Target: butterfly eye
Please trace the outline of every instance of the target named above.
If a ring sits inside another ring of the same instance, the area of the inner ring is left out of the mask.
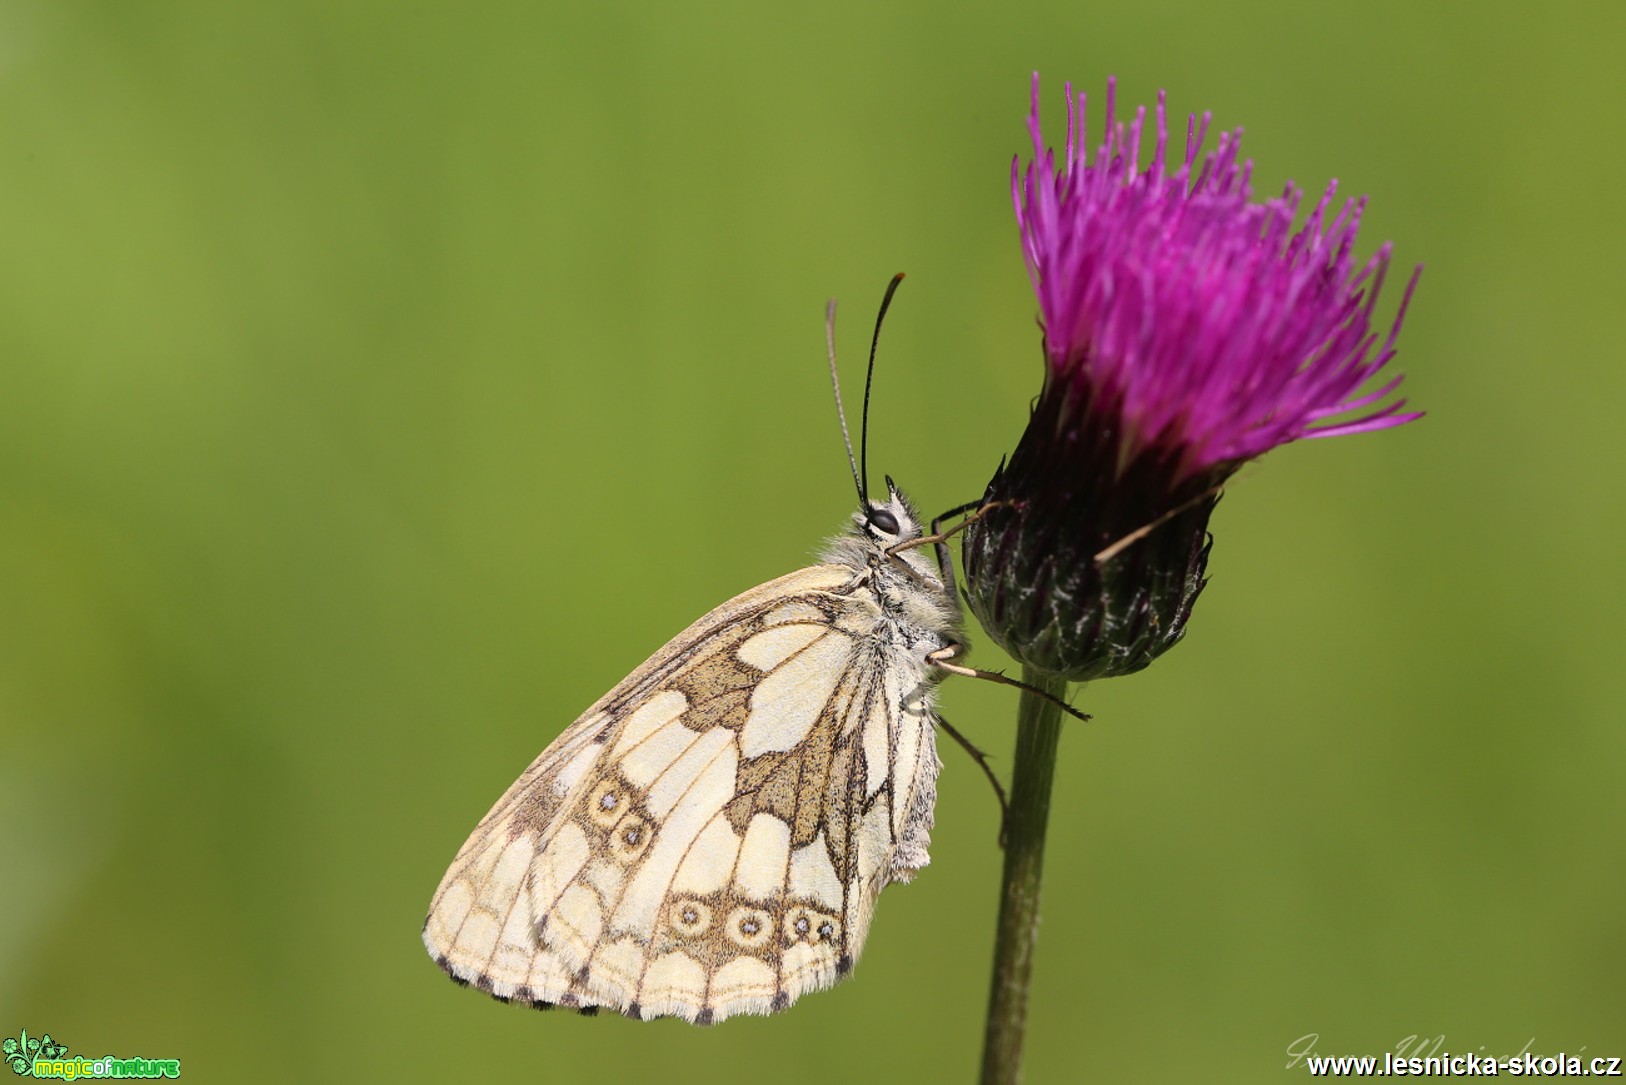
[[[870,525],[884,533],[894,535],[898,534],[900,527],[898,520],[888,509],[876,507],[872,507],[868,510],[867,518]]]

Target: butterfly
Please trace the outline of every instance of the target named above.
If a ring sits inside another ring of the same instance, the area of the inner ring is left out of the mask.
[[[934,689],[946,672],[974,673],[950,661],[966,650],[951,563],[935,523],[928,535],[916,509],[888,477],[886,498],[873,501],[847,441],[861,503],[847,531],[828,544],[819,563],[733,597],[680,633],[582,714],[528,767],[473,831],[437,887],[422,933],[427,951],[450,976],[506,1001],[710,1024],[734,1015],[773,1013],[849,974],[864,944],[879,892],[892,881],[909,881],[927,862],[939,761],[935,741]]]

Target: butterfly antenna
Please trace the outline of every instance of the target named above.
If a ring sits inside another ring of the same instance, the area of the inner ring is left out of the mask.
[[[834,336],[835,330],[836,299],[832,298],[827,304],[826,319],[826,329],[827,351],[836,406],[843,439],[859,498],[862,503],[867,503],[857,461],[855,457],[845,416],[838,376]]]
[[[896,290],[905,277],[903,273],[898,273],[893,277],[885,291],[877,316],[873,334],[865,385],[861,431],[860,463],[861,467],[861,499],[867,503],[867,424],[872,382],[879,336],[882,324]]]

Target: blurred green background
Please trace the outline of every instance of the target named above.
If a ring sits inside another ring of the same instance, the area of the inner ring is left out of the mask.
[[[1063,78],[1095,91],[1115,72],[1129,104],[1168,88],[1172,110],[1245,127],[1261,193],[1289,179],[1371,195],[1364,245],[1395,238],[1398,270],[1427,264],[1398,360],[1425,421],[1395,432],[1291,446],[1244,472],[1217,514],[1213,577],[1184,646],[1142,676],[1088,688],[1062,747],[1029,1045],[1028,1081],[1275,1081],[1295,1039],[1318,1033],[1320,1054],[1381,1053],[1421,1034],[1454,1051],[1626,1054],[1626,731],[1621,726],[1621,216],[1624,7],[1467,4],[872,5],[222,4],[216,2],[0,4],[0,1034],[51,1032],[75,1053],[175,1057],[200,1080],[696,1077],[714,1081],[971,1080],[978,1056],[999,867],[993,799],[970,761],[946,746],[932,868],[886,896],[855,978],[781,1015],[711,1029],[528,1012],[452,986],[422,953],[418,929],[435,882],[478,817],[545,743],[664,639],[733,593],[805,563],[853,504],[824,372],[822,306],[836,294],[847,379],[858,382],[874,304],[892,272],[909,272],[882,345],[871,456],[932,511],[973,498],[1018,434],[1039,377],[1038,337],[1007,195],[1035,68],[1056,122]],[[1015,701],[1005,690],[951,681],[944,712],[1008,768]]]

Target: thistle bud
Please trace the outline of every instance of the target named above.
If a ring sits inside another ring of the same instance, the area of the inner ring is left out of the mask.
[[[965,531],[962,551],[970,606],[990,637],[1027,666],[1075,681],[1137,672],[1181,639],[1204,580],[1210,542],[1207,523],[1225,481],[1245,462],[1289,441],[1395,427],[1421,416],[1390,397],[1400,377],[1366,390],[1391,359],[1416,274],[1380,347],[1372,319],[1391,256],[1388,244],[1362,265],[1352,255],[1364,202],[1346,201],[1334,210],[1335,181],[1294,231],[1302,194],[1290,185],[1280,198],[1252,202],[1248,163],[1238,160],[1239,131],[1220,134],[1215,150],[1202,154],[1210,118],[1190,118],[1181,164],[1168,167],[1165,100],[1160,93],[1151,165],[1139,167],[1145,108],[1127,125],[1116,120],[1113,84],[1109,82],[1105,136],[1091,149],[1084,127],[1086,97],[1068,92],[1067,152],[1059,164],[1041,140],[1036,75],[1029,124],[1036,157],[1025,170],[1013,163],[1013,192],[1028,270],[1039,299],[1046,375],[1026,431],[986,488],[983,514]]]

